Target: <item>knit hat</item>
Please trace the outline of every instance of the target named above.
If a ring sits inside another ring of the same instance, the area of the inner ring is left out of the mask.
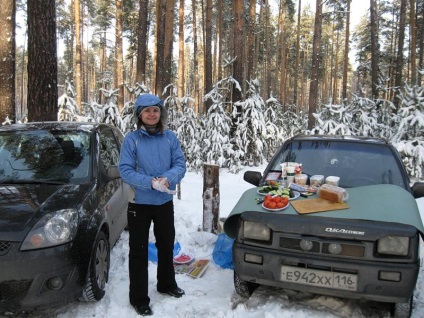
[[[163,102],[160,98],[155,95],[151,94],[141,94],[137,99],[134,106],[134,110],[137,117],[138,117],[143,110],[144,109],[151,106],[158,106],[162,113],[163,107]]]

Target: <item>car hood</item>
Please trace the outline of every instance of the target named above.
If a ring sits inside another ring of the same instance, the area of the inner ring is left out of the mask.
[[[257,188],[253,188],[245,191],[229,215],[224,224],[224,231],[230,238],[235,238],[237,234],[240,215],[247,211],[251,211],[263,213],[272,213],[277,217],[287,215],[296,215],[300,218],[306,218],[311,215],[330,218],[345,219],[347,225],[351,219],[360,220],[365,220],[400,223],[414,226],[419,232],[424,233],[424,228],[416,201],[412,194],[401,187],[389,184],[380,184],[346,189],[349,194],[349,199],[347,200],[348,208],[309,214],[299,214],[295,209],[292,204],[285,209],[279,212],[270,212],[264,209],[261,204],[256,204],[256,198],[261,197],[257,192]],[[309,200],[301,197],[296,200]]]
[[[35,185],[0,185],[0,240],[16,240],[20,237],[19,233],[26,234],[33,225],[34,218],[38,219],[44,214],[61,209],[77,207],[85,196],[91,187],[87,185],[60,185],[39,184]]]

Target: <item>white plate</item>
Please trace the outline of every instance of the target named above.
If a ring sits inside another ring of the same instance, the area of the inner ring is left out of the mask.
[[[264,203],[262,203],[262,207],[267,210],[272,211],[281,211],[287,208],[290,204],[289,202],[285,207],[277,209],[271,209],[264,206]]]
[[[194,258],[193,254],[187,253],[181,253],[179,254],[173,258],[173,261],[178,264],[185,264],[191,262]],[[183,256],[187,256],[187,259],[183,259],[179,260],[180,256],[181,257]]]

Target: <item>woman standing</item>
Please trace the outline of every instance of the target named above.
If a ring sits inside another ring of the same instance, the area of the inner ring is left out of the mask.
[[[144,94],[137,98],[134,109],[138,119],[137,130],[127,133],[122,146],[119,167],[120,174],[123,180],[134,188],[135,196],[133,202],[129,204],[128,211],[129,249],[129,276],[130,280],[129,293],[130,302],[138,314],[144,316],[153,314],[149,305],[150,301],[148,294],[148,247],[150,226],[152,221],[158,255],[157,280],[157,291],[178,298],[184,295],[184,291],[177,286],[173,264],[173,252],[175,236],[173,197],[176,186],[184,177],[186,170],[185,158],[175,133],[165,128],[166,120],[166,111],[162,101],[156,95]]]

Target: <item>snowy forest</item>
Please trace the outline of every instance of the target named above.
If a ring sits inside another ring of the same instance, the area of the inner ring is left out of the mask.
[[[164,99],[168,114],[168,127],[177,133],[187,159],[188,168],[198,172],[206,162],[216,164],[235,173],[247,165],[259,165],[268,160],[284,140],[298,133],[315,134],[321,133],[369,136],[383,138],[397,146],[411,178],[424,179],[424,89],[423,82],[424,0],[280,0],[178,0],[96,0],[45,0],[41,1],[0,0],[0,117],[4,125],[19,122],[49,120],[98,121],[116,125],[125,133],[135,128],[133,114],[134,101],[139,94],[151,92]],[[355,29],[351,29],[350,17],[360,2],[367,10]]]

